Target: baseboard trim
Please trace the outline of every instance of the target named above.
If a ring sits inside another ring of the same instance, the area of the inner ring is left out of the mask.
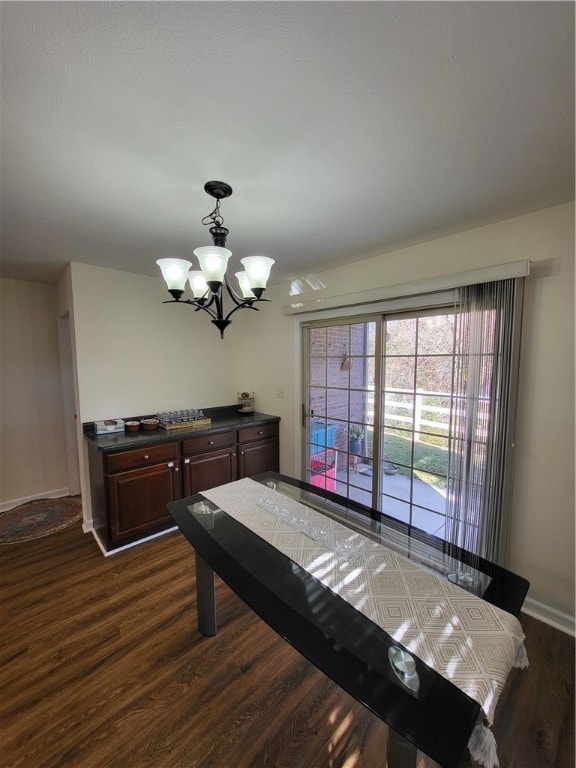
[[[46,492],[4,502],[0,502],[0,513],[9,510],[26,503],[33,501],[45,499],[52,499],[65,497],[70,495],[69,488],[63,488]]]
[[[559,611],[531,598],[526,598],[522,610],[526,614],[543,622],[571,636],[576,638],[576,621],[574,617]]]
[[[112,556],[154,539],[158,538],[172,532],[179,530],[176,525],[167,529],[130,543],[123,546],[117,547],[112,550],[107,550],[103,542],[94,528],[90,531],[93,535],[102,553],[105,557]]]
[[[106,549],[96,530],[92,528],[85,532],[91,533],[101,551],[104,556],[106,556],[109,554]]]

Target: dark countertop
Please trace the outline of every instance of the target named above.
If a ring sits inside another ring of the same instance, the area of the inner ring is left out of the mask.
[[[233,428],[240,428],[280,421],[280,417],[256,412],[248,414],[241,414],[236,406],[217,409],[204,409],[205,416],[211,418],[211,426],[201,430],[193,430],[185,428],[172,430],[167,430],[160,428],[153,430],[140,430],[136,432],[120,432],[103,435],[97,435],[94,431],[93,421],[83,425],[85,439],[103,453],[142,447],[153,444],[164,443],[184,440],[189,438],[227,430]]]

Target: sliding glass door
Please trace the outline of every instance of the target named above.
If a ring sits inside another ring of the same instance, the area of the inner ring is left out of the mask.
[[[304,368],[306,372],[304,395],[305,476],[308,481],[380,510],[395,518],[442,536],[445,532],[448,450],[454,358],[454,311],[437,311],[415,315],[376,316],[359,320],[306,326],[304,332]]]
[[[304,477],[314,484],[336,492],[498,562],[505,562],[508,511],[510,494],[522,286],[518,279],[459,288],[452,306],[437,306],[430,309],[303,324],[303,401]]]

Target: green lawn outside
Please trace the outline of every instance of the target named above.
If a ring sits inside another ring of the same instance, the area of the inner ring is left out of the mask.
[[[421,441],[414,443],[414,467],[415,473],[427,482],[440,486],[445,488],[448,465],[448,451],[440,447]],[[399,465],[399,473],[409,477],[412,463],[412,441],[386,432],[384,446],[384,461]],[[369,445],[371,446],[371,437],[369,433]],[[420,473],[430,473],[423,477]]]

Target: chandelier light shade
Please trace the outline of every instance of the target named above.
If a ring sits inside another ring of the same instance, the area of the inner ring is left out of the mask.
[[[245,271],[235,273],[240,289],[240,294],[236,293],[229,282],[226,271],[232,252],[225,247],[229,230],[223,226],[224,220],[220,213],[220,200],[232,195],[232,188],[224,182],[210,181],[204,185],[205,191],[217,200],[215,209],[201,220],[203,225],[211,225],[209,230],[214,244],[195,248],[194,253],[199,262],[200,270],[192,270],[192,263],[184,259],[166,258],[156,260],[173,300],[163,303],[177,303],[190,305],[209,314],[223,339],[224,331],[231,322],[230,317],[236,310],[244,308],[258,310],[254,303],[267,300],[262,298],[274,260],[264,256],[251,256],[241,259]],[[223,290],[224,286],[233,304],[232,309],[225,315],[223,304]],[[187,280],[192,291],[193,299],[183,298]]]
[[[211,283],[219,284],[223,284],[228,261],[233,252],[225,248],[217,246],[204,246],[195,249],[194,253],[197,257],[203,274],[209,287],[213,290]]]
[[[253,298],[254,296],[250,286],[250,282],[247,275],[245,271],[235,272],[236,279],[237,278],[241,293],[243,298]]]
[[[206,293],[209,289],[204,274],[200,271],[195,271],[191,270],[188,274],[188,278],[191,290],[195,299],[199,299],[205,296]]]
[[[159,259],[156,263],[161,267],[162,275],[167,285],[169,291],[176,300],[184,293],[186,281],[188,278],[188,273],[192,266],[191,262],[185,260],[172,258]]]
[[[274,261],[270,258],[261,256],[242,257],[241,262],[245,268],[245,272],[251,289],[255,295],[259,298],[266,287],[267,281]]]

